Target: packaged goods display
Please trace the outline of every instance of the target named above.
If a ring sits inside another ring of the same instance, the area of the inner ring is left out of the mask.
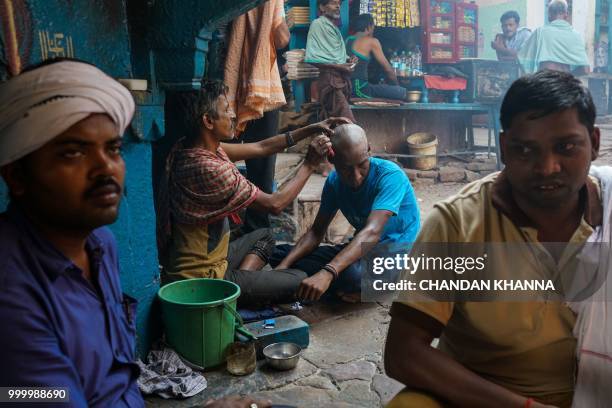
[[[310,7],[291,7],[287,13],[286,19],[288,27],[290,28],[301,25],[308,25],[310,22]]]
[[[420,26],[421,22],[418,0],[360,0],[359,7],[360,14],[370,13],[374,18],[375,23],[377,27],[411,28]]]
[[[287,75],[288,79],[293,80],[316,78],[319,76],[319,69],[312,65],[304,63],[305,53],[305,49],[294,49],[287,52],[283,55],[287,62],[288,73]]]

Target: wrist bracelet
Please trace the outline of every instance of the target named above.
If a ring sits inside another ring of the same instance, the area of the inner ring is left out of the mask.
[[[525,403],[524,408],[529,408],[531,407],[533,402],[534,402],[534,399],[532,398],[528,398]]]
[[[326,264],[322,269],[327,271],[332,274],[334,282],[338,277],[338,273],[336,269],[331,265],[330,264]]]
[[[296,144],[292,136],[291,135],[291,131],[287,131],[285,134],[286,142],[286,147],[288,148],[293,146]]]

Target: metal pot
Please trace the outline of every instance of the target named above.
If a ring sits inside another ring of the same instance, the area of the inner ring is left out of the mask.
[[[422,93],[421,91],[407,91],[407,101],[411,103],[416,103],[420,101]]]
[[[267,346],[263,349],[263,353],[268,364],[275,369],[280,370],[289,370],[295,368],[299,360],[302,351],[301,347],[296,344],[287,342],[280,342],[278,343],[274,343]]]

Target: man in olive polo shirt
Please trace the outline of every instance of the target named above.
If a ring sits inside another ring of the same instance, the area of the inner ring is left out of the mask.
[[[536,246],[549,242],[584,243],[602,221],[602,209],[598,181],[588,175],[591,162],[598,156],[600,132],[594,125],[595,108],[588,90],[570,74],[552,71],[543,71],[517,80],[508,91],[501,108],[501,151],[505,169],[467,186],[457,195],[437,204],[421,230],[417,242],[481,243],[486,242],[530,243]],[[416,407],[420,408],[449,406],[482,407],[567,407],[571,405],[574,386],[576,342],[572,334],[575,317],[568,307],[559,302],[504,302],[488,303],[466,302],[412,302],[400,296],[391,309],[392,316],[385,352],[385,366],[387,374],[403,383],[411,390],[398,395],[389,406]],[[438,349],[429,346],[437,336],[441,339]]]

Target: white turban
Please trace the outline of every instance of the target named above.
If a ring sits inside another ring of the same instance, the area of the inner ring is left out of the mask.
[[[44,66],[21,74],[0,85],[0,166],[13,162],[36,150],[65,131],[73,125],[95,113],[106,113],[119,128],[119,134],[122,135],[132,119],[135,107],[134,101],[129,91],[121,84],[94,66],[76,61],[63,61]]]

